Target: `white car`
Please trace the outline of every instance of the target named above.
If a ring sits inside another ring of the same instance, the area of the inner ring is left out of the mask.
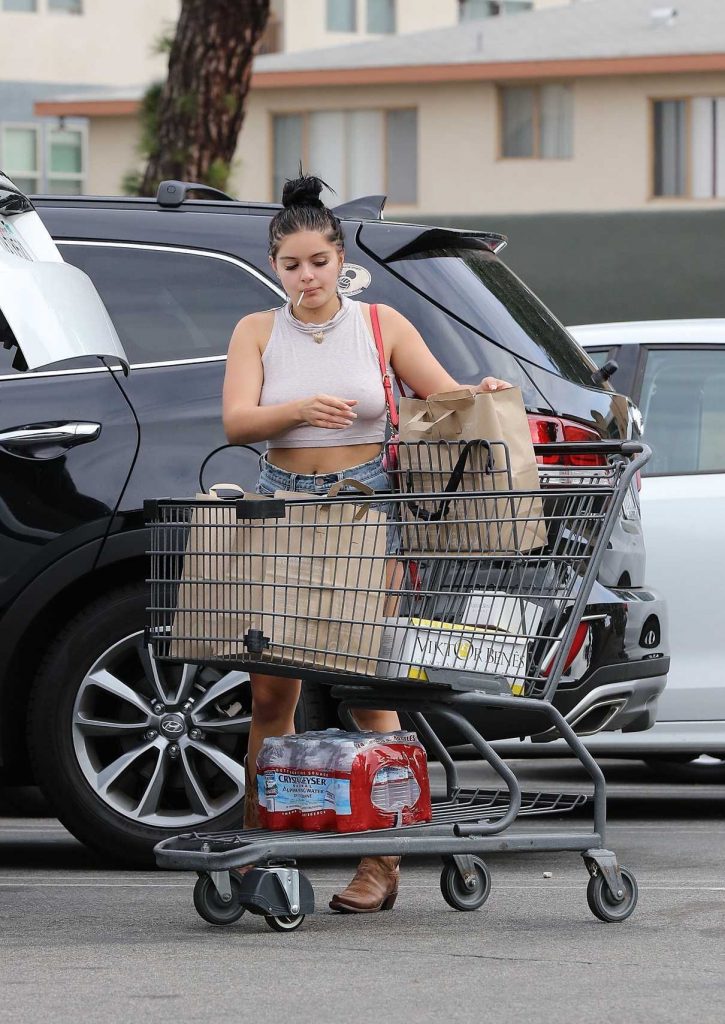
[[[644,758],[655,767],[682,778],[725,779],[725,319],[683,319],[679,321],[645,321],[623,324],[594,324],[568,329],[600,367],[611,358],[619,364],[615,377],[616,390],[635,399],[644,420],[644,439],[652,448],[652,457],[644,472],[640,497],[647,556],[647,581],[668,600],[672,659],[667,686],[658,701],[656,725],[642,733],[605,732],[586,741],[593,754]]]
[[[612,359],[619,363],[614,382],[618,392],[629,395],[640,408],[644,424],[643,437],[654,453],[642,476],[640,500],[647,555],[647,580],[668,602],[672,660],[667,685],[659,700],[656,724],[649,730],[635,733],[603,732],[584,741],[595,756],[641,757],[671,778],[725,780],[725,318],[593,324],[568,328],[599,366]],[[559,742],[538,745],[540,754],[555,754]]]

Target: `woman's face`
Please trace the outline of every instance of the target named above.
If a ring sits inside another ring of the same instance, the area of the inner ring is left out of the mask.
[[[270,261],[279,278],[285,291],[296,308],[301,293],[305,293],[300,305],[312,309],[319,308],[336,295],[338,277],[343,264],[343,253],[321,233],[313,231],[301,231],[282,239],[276,257]]]

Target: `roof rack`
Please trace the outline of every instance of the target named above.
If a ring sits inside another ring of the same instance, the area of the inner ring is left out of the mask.
[[[181,205],[191,191],[200,193],[209,198],[234,202],[232,197],[220,190],[204,184],[170,179],[159,183],[156,199],[159,205],[168,208],[175,208]]]

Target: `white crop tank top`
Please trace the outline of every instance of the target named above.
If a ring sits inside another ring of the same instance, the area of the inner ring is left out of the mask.
[[[306,324],[293,317],[289,303],[275,310],[273,329],[262,358],[264,378],[259,402],[260,406],[281,404],[318,394],[326,394],[345,399],[356,399],[358,404],[353,408],[358,418],[347,428],[329,429],[303,424],[276,436],[267,446],[297,448],[364,444],[385,441],[387,420],[386,400],[375,342],[366,323],[359,303],[341,295],[341,309],[326,324]]]

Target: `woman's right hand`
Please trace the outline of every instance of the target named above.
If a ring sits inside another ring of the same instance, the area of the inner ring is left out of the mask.
[[[358,404],[357,400],[347,400],[324,394],[320,394],[315,396],[299,400],[298,407],[302,421],[312,426],[329,429],[340,429],[351,425],[358,416],[352,409]]]

